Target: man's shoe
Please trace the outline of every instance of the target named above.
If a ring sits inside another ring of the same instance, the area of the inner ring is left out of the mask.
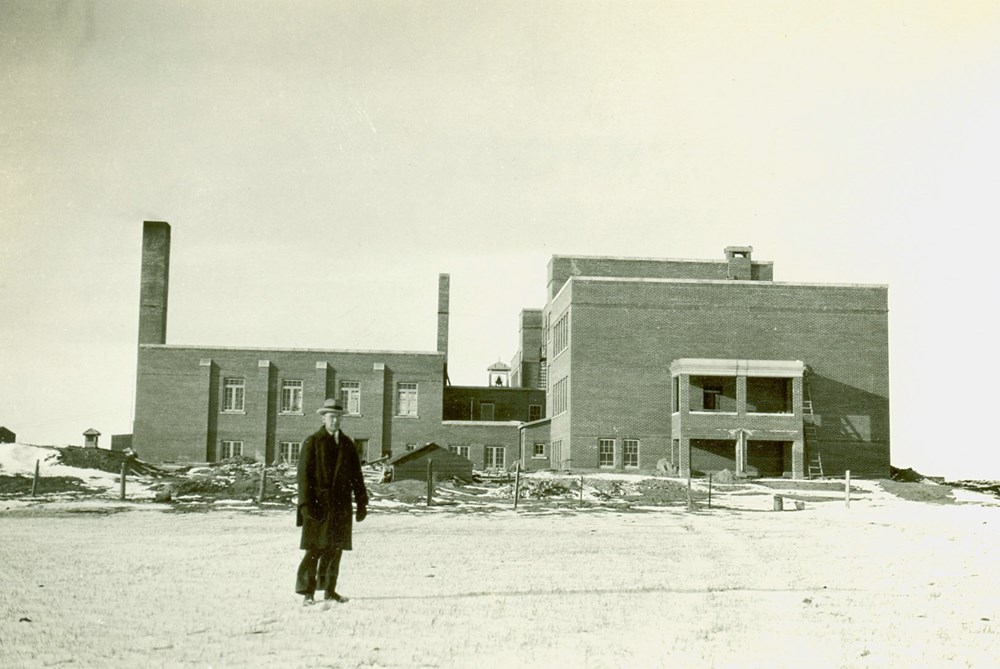
[[[324,598],[324,601],[328,602],[345,603],[350,600],[345,597],[335,592],[327,593]]]
[[[308,594],[304,596],[303,601],[303,606],[310,606],[314,604],[315,603],[313,595]]]

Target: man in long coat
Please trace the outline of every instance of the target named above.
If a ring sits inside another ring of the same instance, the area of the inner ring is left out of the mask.
[[[325,591],[325,601],[344,602],[348,600],[335,592],[342,552],[352,549],[352,492],[356,505],[356,518],[359,523],[367,516],[368,497],[355,444],[339,429],[343,408],[338,401],[329,398],[317,412],[323,417],[324,426],[304,441],[298,461],[298,493],[297,526],[302,527],[300,548],[306,550],[297,572],[296,592],[304,596],[304,605],[313,604],[316,589]]]

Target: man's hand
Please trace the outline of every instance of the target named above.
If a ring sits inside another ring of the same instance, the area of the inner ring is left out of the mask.
[[[367,507],[362,505],[358,505],[356,513],[356,518],[357,522],[362,522],[366,518],[367,514]]]

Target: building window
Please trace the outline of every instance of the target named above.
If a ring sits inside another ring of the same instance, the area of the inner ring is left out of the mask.
[[[535,443],[533,446],[533,458],[545,458],[545,443]]]
[[[470,458],[470,447],[467,445],[449,445],[449,449],[450,451],[468,459]]]
[[[220,454],[220,460],[224,460],[238,456],[242,456],[243,452],[243,441],[236,441],[224,440],[221,441]]]
[[[505,466],[505,454],[506,448],[503,446],[485,446],[485,465],[486,469],[503,469]]]
[[[553,415],[557,415],[566,411],[568,407],[568,396],[567,392],[568,384],[568,378],[564,378],[555,383],[553,390]]]
[[[599,467],[614,467],[614,448],[615,444],[614,439],[599,439]]]
[[[495,405],[492,403],[484,403],[486,402],[480,404],[480,420],[485,421],[493,421],[495,414]]]
[[[223,412],[245,412],[245,380],[242,378],[224,378]]]
[[[554,351],[555,355],[566,349],[568,346],[569,331],[568,330],[568,311],[558,319],[554,327],[553,339]]]
[[[718,411],[720,406],[719,399],[722,394],[722,387],[716,386],[706,386],[703,390],[703,408],[707,411]]]
[[[401,416],[418,416],[418,383],[399,383],[397,387],[397,410],[396,415]]]
[[[409,443],[405,445],[405,449],[407,452],[415,450],[417,444],[413,444]]]
[[[542,405],[535,404],[531,404],[528,408],[528,422],[538,420],[542,418]]]
[[[282,382],[281,401],[281,413],[287,413],[302,414],[303,381],[299,380],[285,380]]]
[[[543,358],[539,364],[539,379],[538,388],[548,391],[548,368],[546,360]]]
[[[632,439],[625,439],[623,442],[623,465],[627,468],[639,468],[639,441]]]
[[[356,381],[342,381],[340,384],[340,394],[341,402],[346,414],[357,415],[361,415],[360,400],[360,382]]]
[[[284,441],[279,443],[279,462],[286,464],[297,464],[301,447],[301,442],[292,442]]]

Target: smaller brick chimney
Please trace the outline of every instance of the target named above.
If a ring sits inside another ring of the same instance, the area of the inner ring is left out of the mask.
[[[725,253],[728,264],[728,279],[735,280],[751,280],[751,260],[752,246],[730,246],[725,248]]]

